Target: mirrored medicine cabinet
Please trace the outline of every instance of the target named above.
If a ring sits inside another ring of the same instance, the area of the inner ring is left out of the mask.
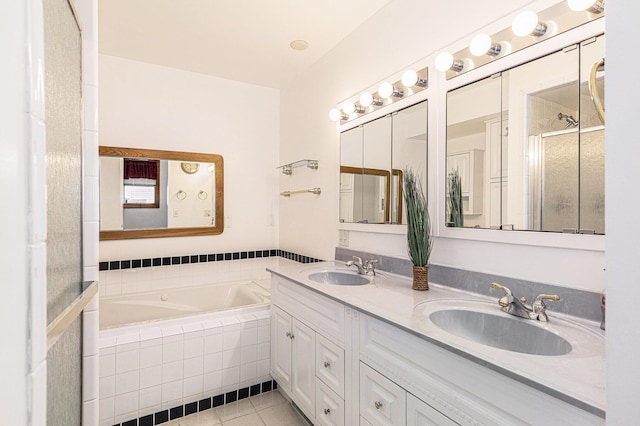
[[[223,156],[211,154],[100,146],[100,240],[109,240],[187,236],[216,235],[223,232],[224,192]]]
[[[421,102],[343,132],[340,137],[340,214],[339,219],[341,223],[396,224],[406,224],[406,214],[403,204],[402,186],[404,169],[408,167],[415,171],[422,181],[423,191],[427,189],[427,100]]]
[[[604,34],[447,92],[446,191],[445,226],[456,227],[594,234],[604,234],[604,157],[605,153],[604,110]],[[462,205],[462,220],[456,215],[457,205]],[[453,185],[455,172],[459,178],[459,185]]]

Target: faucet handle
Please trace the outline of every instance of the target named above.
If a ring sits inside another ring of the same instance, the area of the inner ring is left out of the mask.
[[[500,284],[493,282],[491,287],[503,290],[505,292],[505,296],[504,296],[498,300],[498,304],[503,308],[507,308],[510,305],[514,298],[510,289]]]
[[[534,300],[534,305],[538,305],[542,304],[544,307],[544,300],[547,300],[558,301],[561,299],[560,296],[556,295],[544,294],[539,294]]]
[[[354,261],[361,265],[362,263],[362,259],[360,257],[353,255],[355,256],[352,256],[353,261]]]
[[[505,286],[502,285],[495,282],[493,282],[492,285],[493,289],[494,288],[500,289],[504,291],[506,295],[511,296],[512,296],[512,293],[510,289]]]
[[[532,306],[532,310],[534,314],[537,314],[537,320],[545,322],[549,321],[548,317],[546,313],[546,306],[544,300],[560,301],[560,296],[557,295],[541,294],[534,299]]]

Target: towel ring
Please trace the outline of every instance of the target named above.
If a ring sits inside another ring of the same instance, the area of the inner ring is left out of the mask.
[[[201,200],[206,200],[208,198],[208,194],[204,190],[200,190],[200,192],[198,194],[198,198]]]
[[[179,200],[183,200],[186,199],[187,195],[187,193],[185,191],[181,190],[179,190],[176,195],[176,196]]]

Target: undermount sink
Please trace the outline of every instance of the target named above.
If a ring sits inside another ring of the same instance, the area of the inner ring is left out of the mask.
[[[429,316],[431,322],[448,333],[485,345],[514,352],[536,355],[551,356],[567,355],[572,349],[571,343],[562,337],[550,331],[535,324],[519,318],[494,315],[486,312],[458,309],[448,309],[433,312]]]
[[[474,347],[484,353],[488,351],[508,351],[518,354],[540,356],[557,356],[577,358],[600,356],[604,347],[604,334],[588,322],[558,314],[551,313],[548,323],[521,318],[502,312],[496,301],[462,297],[463,298],[439,298],[421,301],[414,306],[414,312],[425,321],[425,332],[446,342],[446,335],[455,336],[459,340],[450,341],[465,351]]]
[[[335,285],[355,286],[368,284],[371,282],[366,277],[354,273],[331,271],[325,271],[308,274],[308,278],[313,281],[320,283]]]

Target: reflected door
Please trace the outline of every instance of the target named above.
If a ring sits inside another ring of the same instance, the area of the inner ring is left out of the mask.
[[[586,41],[581,44],[580,69],[580,196],[580,232],[601,234],[605,234],[605,219],[604,215],[605,199],[604,195],[605,185],[604,173],[605,163],[605,115],[604,111],[605,89],[605,64],[604,60],[605,48],[605,35],[597,37]]]

